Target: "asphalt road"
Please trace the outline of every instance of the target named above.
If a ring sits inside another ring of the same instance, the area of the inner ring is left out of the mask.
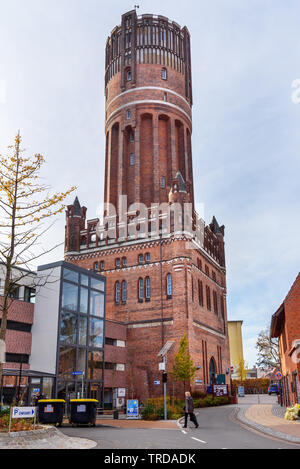
[[[242,425],[234,419],[234,407],[224,406],[225,407],[207,408],[201,409],[198,415],[199,428],[196,430],[193,424],[189,422],[187,430],[179,429],[126,429],[114,428],[106,426],[99,426],[94,428],[84,427],[75,427],[73,428],[65,427],[60,430],[68,436],[87,438],[97,442],[97,448],[102,449],[154,449],[158,450],[163,449],[279,449],[300,449],[300,445],[289,444],[283,441],[270,438],[260,433],[254,431]]]

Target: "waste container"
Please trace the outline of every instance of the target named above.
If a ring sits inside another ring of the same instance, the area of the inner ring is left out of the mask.
[[[70,416],[69,418],[70,424],[89,424],[95,426],[96,420],[96,413],[97,405],[99,401],[94,399],[70,399]]]
[[[61,426],[63,420],[65,400],[59,399],[43,399],[38,401],[38,419],[40,423],[45,424],[56,424],[57,426]]]
[[[113,412],[113,416],[114,420],[118,420],[119,418],[119,412],[120,411],[116,410]]]

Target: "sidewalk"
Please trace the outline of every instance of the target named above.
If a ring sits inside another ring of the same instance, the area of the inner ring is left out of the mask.
[[[7,434],[8,433],[0,433],[0,450],[5,449],[90,449],[95,447],[97,443],[91,440],[80,438],[70,438],[62,433],[54,427],[46,427],[42,430],[30,431]]]
[[[243,406],[238,405],[238,411],[236,417],[239,421],[253,428],[254,429],[267,434],[271,436],[295,443],[300,443],[300,421],[287,421],[283,419],[283,412],[278,404],[253,404],[255,405]]]
[[[155,421],[137,420],[133,420],[121,419],[117,420],[105,418],[99,418],[95,421],[97,425],[111,426],[120,428],[141,429],[178,429],[177,422],[174,420],[170,420],[166,421],[162,420]]]

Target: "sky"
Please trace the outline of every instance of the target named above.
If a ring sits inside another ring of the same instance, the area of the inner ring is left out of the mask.
[[[140,0],[138,14],[150,13],[163,15],[188,28],[191,34],[194,107],[193,112],[193,156],[196,202],[204,204],[206,223],[210,222],[214,214],[225,230],[229,320],[243,320],[243,333],[245,360],[252,367],[257,359],[255,346],[258,333],[269,326],[271,316],[283,301],[299,271],[300,257],[299,241],[300,221],[299,175],[300,171],[300,104],[292,99],[292,83],[300,77],[300,2],[296,0],[189,0],[182,2],[150,0]],[[103,201],[104,183],[104,55],[106,39],[115,25],[119,25],[122,14],[134,8],[134,3],[126,0],[9,0],[0,0],[0,152],[4,154],[19,128],[28,153],[41,153],[47,158],[42,173],[43,181],[59,192],[75,184],[80,202],[88,208],[88,219],[95,218]],[[45,243],[57,244],[63,240],[65,220],[63,215],[58,218]],[[43,264],[63,258],[63,246],[43,258]],[[75,194],[67,202],[72,204]]]

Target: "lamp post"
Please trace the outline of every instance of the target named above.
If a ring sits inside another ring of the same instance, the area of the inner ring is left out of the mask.
[[[163,378],[164,398],[164,420],[167,420],[167,354],[169,350],[170,350],[174,343],[174,341],[170,340],[165,344],[158,354],[158,357],[162,357],[163,361]]]

